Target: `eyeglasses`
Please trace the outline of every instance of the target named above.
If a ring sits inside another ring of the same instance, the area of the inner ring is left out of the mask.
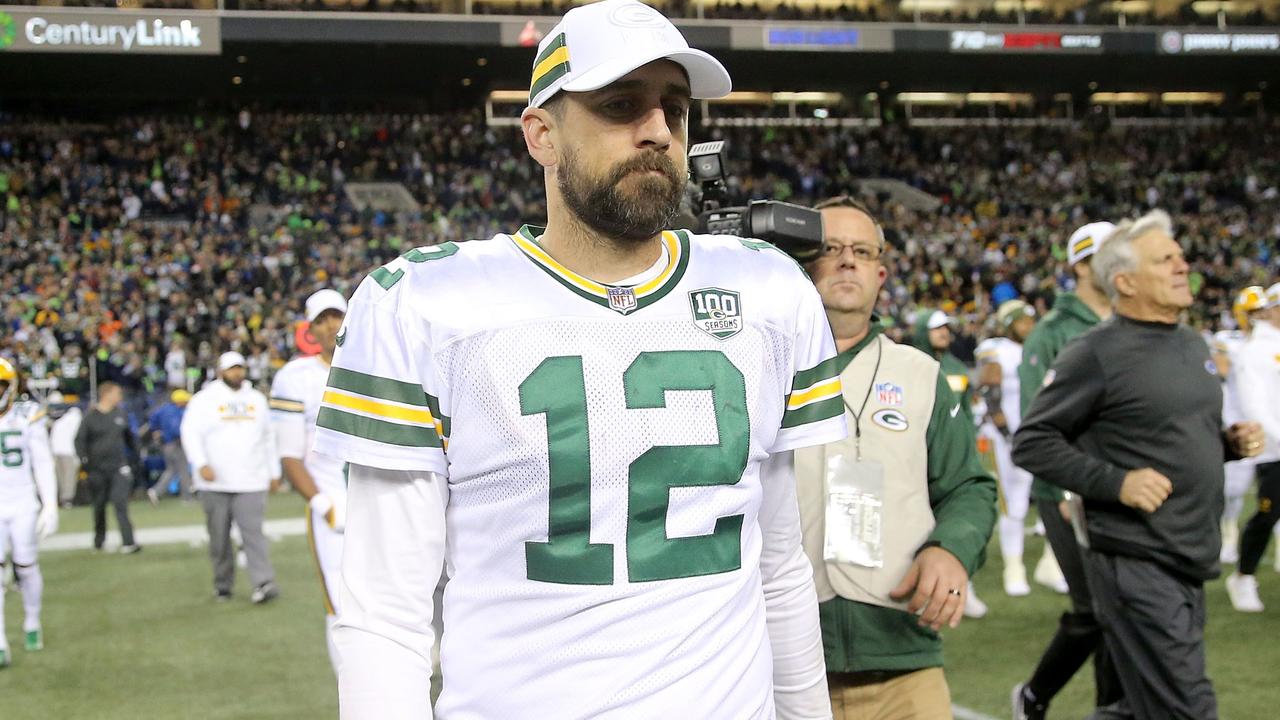
[[[833,259],[838,258],[847,250],[851,251],[855,260],[859,262],[873,262],[879,259],[883,253],[883,249],[877,246],[864,244],[858,244],[844,245],[828,243],[823,245],[822,256]]]

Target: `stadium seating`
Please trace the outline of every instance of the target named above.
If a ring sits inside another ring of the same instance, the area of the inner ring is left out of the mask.
[[[163,360],[173,331],[184,337],[193,364],[207,367],[219,351],[235,348],[249,356],[261,378],[296,352],[294,329],[304,296],[322,286],[349,293],[369,270],[416,245],[488,237],[543,218],[541,175],[514,128],[486,126],[480,113],[418,115],[257,112],[247,110],[182,116],[118,116],[90,123],[67,117],[8,117],[0,136],[0,262],[10,321],[0,351],[49,373],[71,344],[99,360],[100,374],[135,388],[164,387]],[[1210,329],[1229,323],[1229,295],[1241,285],[1275,281],[1280,225],[1280,127],[1259,119],[1206,127],[1091,129],[1082,124],[1034,128],[909,128],[895,122],[876,128],[694,128],[695,138],[729,140],[732,196],[807,202],[861,188],[860,179],[892,177],[939,199],[940,211],[927,214],[869,195],[898,249],[880,310],[902,321],[919,305],[942,306],[968,317],[975,332],[988,313],[990,288],[1007,280],[1033,300],[1045,301],[1068,280],[1060,244],[1073,228],[1089,219],[1116,219],[1159,206],[1172,212],[1188,247],[1201,300],[1195,320]],[[343,188],[355,180],[400,182],[421,210],[398,213],[356,207]]]

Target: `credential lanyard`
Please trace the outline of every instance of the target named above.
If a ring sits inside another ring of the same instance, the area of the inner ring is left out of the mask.
[[[861,461],[861,433],[860,424],[861,416],[865,411],[872,389],[875,385],[882,358],[882,352],[883,336],[877,336],[877,356],[871,380],[869,383],[859,411],[854,411],[843,394],[841,395],[843,403],[855,419],[855,445],[857,461]]]

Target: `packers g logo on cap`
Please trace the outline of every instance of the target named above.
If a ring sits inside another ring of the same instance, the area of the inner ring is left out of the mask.
[[[612,10],[609,15],[609,21],[613,24],[621,27],[640,28],[661,28],[666,26],[669,22],[654,9],[646,5],[626,4],[628,5],[620,5]]]

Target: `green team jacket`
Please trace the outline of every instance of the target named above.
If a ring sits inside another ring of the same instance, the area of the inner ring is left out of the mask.
[[[1062,348],[1071,340],[1100,322],[1100,317],[1073,293],[1065,292],[1058,295],[1051,310],[1035,327],[1024,343],[1022,361],[1018,368],[1021,412],[1024,419],[1030,406],[1043,385],[1045,378]],[[1037,477],[1033,479],[1032,498],[1057,502],[1064,500],[1064,491]]]
[[[931,356],[940,363],[942,371],[949,383],[951,391],[961,399],[962,414],[968,419],[971,426],[976,426],[973,410],[974,388],[970,380],[969,368],[958,358],[946,350],[941,351],[933,349],[928,336],[927,320],[933,311],[923,308],[919,312],[910,337],[910,344]]]
[[[936,525],[924,547],[938,545],[957,557],[971,577],[985,562],[985,550],[997,518],[995,479],[983,468],[976,451],[975,429],[971,420],[961,413],[953,417],[949,412],[959,401],[942,371],[937,375],[934,405],[926,433],[928,488]],[[918,626],[916,617],[896,609],[866,604],[838,597],[819,605],[827,670],[838,672],[915,670],[943,666],[942,639],[935,631]],[[841,371],[884,330],[874,317],[867,337],[837,358]]]

